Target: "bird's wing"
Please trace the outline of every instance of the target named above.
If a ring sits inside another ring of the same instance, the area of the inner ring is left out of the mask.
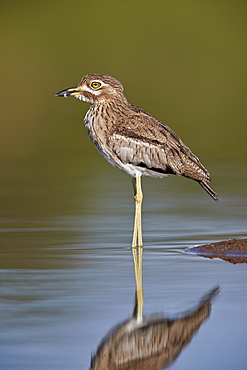
[[[115,122],[112,132],[108,139],[108,144],[121,161],[126,164],[130,163],[165,173],[171,173],[191,178],[198,181],[209,181],[211,177],[200,161],[183,142],[179,138],[174,131],[138,107],[131,106],[130,114],[126,117],[121,117]]]

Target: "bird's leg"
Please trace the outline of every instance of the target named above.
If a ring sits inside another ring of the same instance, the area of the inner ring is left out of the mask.
[[[135,215],[133,236],[132,243],[132,249],[134,265],[135,272],[136,288],[136,313],[138,321],[142,321],[143,296],[142,279],[142,249],[143,245],[142,238],[141,210],[141,206],[143,197],[141,186],[141,177],[136,177],[138,178],[133,178],[134,193],[135,205]],[[137,255],[137,242],[138,244],[138,258]]]
[[[132,249],[137,247],[137,241],[138,243],[138,247],[141,248],[143,246],[142,235],[141,210],[141,207],[142,203],[143,195],[141,187],[141,177],[139,176],[140,177],[133,178],[134,195],[135,205],[135,213],[134,228],[132,242]]]

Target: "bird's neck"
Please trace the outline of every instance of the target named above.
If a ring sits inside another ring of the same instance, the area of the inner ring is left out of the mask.
[[[89,134],[91,138],[97,136],[96,132],[105,131],[106,127],[108,130],[112,124],[116,121],[116,117],[119,118],[122,116],[126,116],[126,112],[128,112],[128,108],[129,104],[125,96],[123,100],[122,96],[121,99],[106,99],[103,101],[99,101],[90,105],[90,108],[85,117],[84,121],[87,128],[90,134]]]
[[[127,100],[123,94],[122,96],[118,97],[110,97],[109,99],[99,100],[92,103],[91,102],[90,109],[91,110],[101,111],[104,110],[113,111],[125,109],[129,104]]]

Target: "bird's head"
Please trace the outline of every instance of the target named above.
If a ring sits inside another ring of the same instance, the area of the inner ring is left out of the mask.
[[[57,93],[56,96],[63,97],[73,96],[81,100],[88,102],[92,104],[112,100],[119,98],[123,99],[123,87],[121,83],[110,75],[98,73],[92,73],[84,76],[80,82],[77,87],[68,88]]]

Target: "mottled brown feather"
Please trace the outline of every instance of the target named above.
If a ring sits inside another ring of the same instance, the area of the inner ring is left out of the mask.
[[[85,124],[90,138],[94,143],[100,154],[110,163],[115,167],[120,169],[133,177],[141,176],[162,177],[171,174],[187,177],[198,182],[202,187],[214,200],[219,201],[220,199],[217,194],[208,184],[210,180],[210,174],[195,155],[191,151],[181,140],[174,131],[164,124],[142,109],[134,105],[129,103],[124,95],[124,90],[122,84],[117,80],[109,75],[98,73],[93,73],[83,77],[77,88],[65,90],[57,94],[59,96],[67,96],[73,92],[73,95],[80,99],[91,103],[90,108],[85,118]],[[91,83],[94,81],[100,81],[101,85],[99,89],[93,90]]]

